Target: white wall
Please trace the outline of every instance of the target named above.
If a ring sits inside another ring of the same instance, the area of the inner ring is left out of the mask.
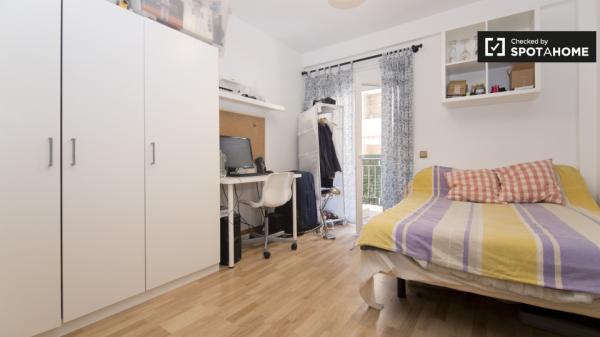
[[[371,54],[375,51],[421,41],[424,46],[415,57],[415,83],[414,102],[415,124],[415,165],[417,169],[436,164],[464,168],[491,167],[536,159],[554,158],[555,162],[579,166],[591,188],[595,191],[599,177],[596,155],[600,141],[597,137],[596,128],[595,105],[585,99],[597,95],[597,86],[581,86],[579,77],[581,72],[577,64],[542,64],[542,93],[536,98],[529,101],[461,108],[448,108],[439,101],[443,84],[441,80],[441,31],[534,8],[541,6],[541,30],[575,30],[579,28],[578,16],[590,3],[582,4],[578,2],[594,0],[566,0],[562,1],[542,0],[504,1],[486,0],[453,10],[304,54],[303,63],[306,67],[336,62],[352,57]],[[429,150],[429,159],[418,159],[419,150]],[[587,141],[585,147],[580,145],[583,140]],[[585,106],[580,107],[580,102],[586,102]]]
[[[599,178],[600,172],[600,168],[599,164],[600,156],[599,152],[600,146],[597,132],[599,123],[598,118],[598,90],[597,63],[580,63],[578,67],[579,84],[578,101],[579,118],[578,123],[578,156],[580,169],[589,184],[594,188],[597,197],[600,193],[600,182]],[[577,3],[577,30],[597,30],[597,0],[579,0]]]
[[[300,54],[255,28],[232,15],[230,19],[227,32],[225,49],[220,61],[220,77],[225,78],[232,78],[245,85],[258,88],[260,92],[268,101],[285,106],[286,112],[269,112],[266,119],[266,163],[268,169],[278,171],[296,169],[298,164],[297,153],[297,114],[301,111],[302,105],[304,85],[300,73],[302,69]]]
[[[266,152],[265,157],[267,168],[274,171],[296,170],[298,166],[297,143],[297,116],[302,107],[304,86],[302,78],[300,74],[302,69],[300,54],[259,30],[232,15],[229,20],[224,51],[220,58],[220,74],[222,78],[234,79],[238,82],[251,87],[256,87],[259,91],[268,101],[285,106],[285,111],[268,112],[266,118]],[[238,189],[240,200],[257,200],[256,186],[247,185]],[[246,220],[254,225],[260,224],[257,213],[247,206],[241,205],[241,213]]]

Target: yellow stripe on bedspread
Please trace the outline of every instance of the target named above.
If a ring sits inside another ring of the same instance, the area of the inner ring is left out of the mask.
[[[523,221],[512,205],[478,204],[477,207],[483,207],[483,250],[481,275],[485,276],[522,282],[530,284],[538,284],[538,272],[541,267],[538,261],[538,244],[531,230]]]
[[[357,244],[369,246],[391,251],[396,251],[397,249],[395,240],[393,236],[394,230],[397,224],[418,209],[432,198],[433,188],[433,168],[430,167],[423,170],[414,178],[411,188],[411,193],[400,203],[394,207],[371,219],[368,226],[364,226]]]
[[[573,167],[565,165],[555,165],[554,168],[559,178],[561,188],[570,206],[581,210],[596,218],[600,219],[600,208],[593,198],[583,178],[577,169]]]

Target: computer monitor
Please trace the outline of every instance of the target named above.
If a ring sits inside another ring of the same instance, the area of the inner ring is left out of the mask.
[[[251,143],[248,138],[221,136],[220,139],[220,148],[226,157],[226,166],[228,170],[232,170],[240,168],[245,169],[254,167],[253,157]]]

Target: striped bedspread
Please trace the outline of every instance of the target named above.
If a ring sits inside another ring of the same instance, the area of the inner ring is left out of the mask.
[[[447,198],[448,187],[443,174],[452,168],[436,167],[425,169],[416,175],[410,193],[401,203],[374,218],[362,229],[358,245],[375,247],[404,254],[418,260],[457,270],[488,277],[559,289],[600,294],[600,209],[591,196],[581,176],[575,168],[567,166],[555,166],[567,202],[566,206],[542,203],[534,204],[486,204],[452,201]]]

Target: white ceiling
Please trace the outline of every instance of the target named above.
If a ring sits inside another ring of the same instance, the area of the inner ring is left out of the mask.
[[[231,6],[233,15],[265,32],[269,35],[278,39],[299,52],[306,52],[411,21],[445,11],[457,7],[478,1],[479,0],[367,0],[359,7],[353,9],[341,10],[330,7],[327,0],[231,0]]]

